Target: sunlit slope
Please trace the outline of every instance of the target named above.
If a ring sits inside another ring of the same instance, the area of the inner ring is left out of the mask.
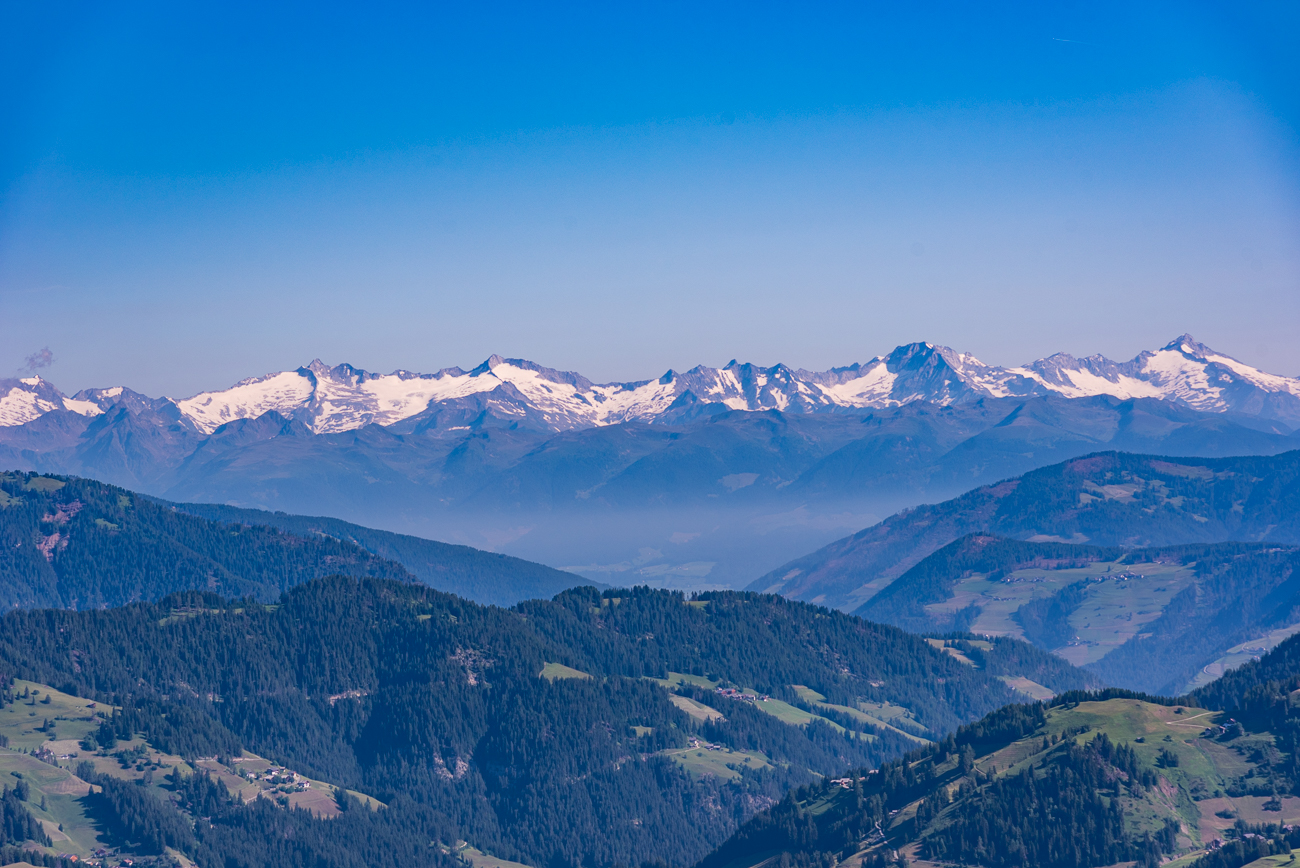
[[[1241,865],[1300,845],[1300,811],[1296,689],[1300,687],[1300,639],[1284,641],[1275,651],[1178,700],[1116,691],[1065,694],[1046,704],[1007,707],[900,761],[811,786],[742,827],[730,841],[701,863],[702,868],[744,868],[775,860],[783,864],[894,865],[904,855],[913,865],[1056,866],[1156,865],[1175,856],[1185,866],[1221,847],[1204,865]]]

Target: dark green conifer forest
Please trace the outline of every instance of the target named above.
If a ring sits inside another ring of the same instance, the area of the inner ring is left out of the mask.
[[[244,748],[341,787],[364,791],[389,804],[356,833],[367,841],[405,835],[431,844],[465,839],[496,855],[537,865],[692,863],[790,788],[898,757],[916,743],[895,731],[810,706],[793,686],[807,687],[846,707],[863,698],[911,709],[917,726],[938,735],[1015,699],[1003,682],[901,631],[776,597],[718,591],[690,600],[678,593],[640,589],[600,592],[584,587],[510,610],[485,607],[410,582],[333,576],[293,587],[272,604],[193,591],[104,611],[20,610],[6,614],[0,634],[0,670],[122,708],[94,736],[100,745],[142,734],[155,747],[187,757],[235,755]],[[323,822],[235,805],[220,808],[211,831],[189,837],[146,795],[111,783],[101,792],[103,810],[146,847],[174,846],[204,863],[222,828]],[[678,671],[754,690],[819,714],[809,726],[794,726],[756,708],[756,703],[686,686],[684,696],[723,715],[704,723],[683,712],[654,680]],[[684,749],[692,739],[766,757],[762,768],[738,767],[732,779],[693,775],[664,752]],[[547,663],[558,663],[591,677],[550,679],[539,676]]]

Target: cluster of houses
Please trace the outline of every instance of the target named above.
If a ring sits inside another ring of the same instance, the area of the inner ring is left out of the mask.
[[[855,782],[854,777],[846,777],[838,779],[832,779],[831,784],[839,786],[844,789],[853,789]],[[866,770],[866,775],[873,775],[877,773],[877,769]],[[859,780],[865,780],[865,778],[859,778]]]
[[[691,749],[697,749],[702,748],[711,751],[721,751],[725,749],[722,745],[702,741],[697,737],[691,736],[688,741],[688,744]]]
[[[1204,730],[1201,736],[1211,738],[1224,738],[1229,740],[1240,736],[1244,734],[1243,726],[1233,718],[1229,718],[1225,723],[1213,725]]]
[[[241,776],[249,782],[264,783],[273,786],[285,786],[302,791],[310,789],[310,782],[291,770],[276,766],[272,766],[260,773],[249,769],[244,770]]]
[[[31,756],[45,763],[58,767],[59,765],[59,758],[47,745],[43,745],[37,749],[32,751]]]
[[[82,858],[76,854],[66,853],[59,853],[58,858],[82,865],[88,866],[88,868],[99,868],[113,863],[105,861],[117,857],[117,851],[101,847],[93,851],[90,857]],[[132,858],[124,857],[116,861],[116,865],[131,868],[137,864]]]
[[[734,688],[729,688],[717,687],[714,692],[726,697],[743,701],[752,702],[762,701],[764,702],[769,700],[769,696],[764,694],[751,694],[742,692]]]
[[[1144,578],[1146,576],[1130,571],[1125,571],[1121,573],[1101,575],[1089,577],[1090,582],[1103,582],[1109,579],[1121,582]],[[1042,583],[1046,581],[1046,576],[1020,577],[1008,575],[998,581],[1003,584],[1036,583]]]
[[[1217,837],[1206,844],[1206,849],[1210,851],[1218,850],[1224,846],[1226,842],[1224,839]],[[1246,832],[1241,836],[1245,839],[1265,838],[1266,836],[1251,832]],[[1281,827],[1284,831],[1289,832],[1293,830],[1294,826],[1289,824],[1285,824]]]
[[[137,858],[119,856],[117,851],[101,847],[97,849],[88,857],[81,857],[76,854],[66,853],[59,853],[58,857],[69,862],[94,868],[107,868],[107,866],[117,866],[117,868],[133,868],[137,866],[153,868],[162,868],[166,866],[173,868],[179,868],[180,862],[169,856],[160,856]]]

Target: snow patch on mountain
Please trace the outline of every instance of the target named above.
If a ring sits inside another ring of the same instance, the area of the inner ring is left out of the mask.
[[[0,380],[0,415],[0,426],[15,426],[25,424],[55,410],[67,410],[86,416],[98,415],[102,411],[94,403],[65,397],[52,385],[39,376],[20,379]]]
[[[1061,353],[1013,369],[987,365],[974,356],[927,343],[910,343],[865,363],[818,372],[731,362],[720,368],[698,366],[681,374],[670,370],[657,380],[596,385],[579,374],[549,369],[526,360],[493,356],[471,371],[451,367],[430,375],[403,371],[377,375],[345,364],[331,367],[317,360],[302,368],[244,380],[227,390],[205,392],[183,400],[153,399],[122,388],[86,390],[69,399],[39,377],[0,382],[0,426],[21,425],[59,408],[91,416],[120,405],[132,411],[161,410],[208,435],[226,423],[274,412],[319,434],[406,422],[406,430],[463,430],[488,417],[558,431],[638,421],[674,421],[726,410],[812,413],[891,407],[917,401],[944,405],[981,399],[1057,394],[1070,398],[1109,395],[1122,399],[1151,398],[1169,400],[1200,411],[1248,413],[1300,428],[1300,380],[1267,373],[1203,346],[1186,334],[1157,351],[1146,351],[1126,363],[1096,355],[1080,359]]]
[[[176,402],[181,412],[205,433],[211,433],[221,425],[239,418],[255,418],[267,412],[275,411],[289,417],[312,397],[312,383],[298,371],[273,374],[244,380],[227,390],[201,393],[191,398]]]

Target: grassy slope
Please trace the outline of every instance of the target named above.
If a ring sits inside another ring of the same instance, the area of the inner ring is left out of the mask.
[[[1136,699],[1122,698],[1087,702],[1048,709],[1045,724],[1031,734],[976,758],[973,777],[961,777],[954,760],[934,766],[937,778],[947,781],[953,795],[962,781],[986,781],[989,774],[1004,777],[1041,764],[1047,756],[1043,736],[1062,736],[1084,743],[1104,732],[1113,741],[1132,745],[1141,764],[1158,771],[1160,784],[1138,799],[1123,796],[1121,800],[1126,818],[1126,830],[1135,834],[1158,829],[1167,818],[1180,823],[1179,847],[1186,853],[1200,852],[1202,845],[1219,836],[1239,818],[1251,823],[1300,823],[1300,797],[1280,797],[1281,811],[1265,810],[1266,796],[1226,796],[1225,791],[1231,781],[1262,767],[1257,751],[1271,744],[1271,735],[1248,735],[1226,743],[1205,736],[1206,729],[1223,714],[1193,707],[1157,704]],[[855,809],[853,792],[835,787],[816,789],[800,804],[822,824]],[[867,855],[900,847],[899,834],[912,823],[920,800],[888,806],[897,812],[885,830],[890,839],[866,846],[843,863],[854,866]],[[764,862],[780,850],[727,853],[727,861],[705,860],[709,868],[747,868]],[[1177,767],[1161,767],[1158,760],[1161,750],[1178,756]],[[934,819],[920,834],[942,827],[953,808]],[[930,864],[915,860],[917,844],[911,843],[902,848],[919,868]]]
[[[859,611],[861,617],[918,631],[967,630],[977,635],[1023,638],[1079,667],[1087,667],[1107,683],[1148,692],[1175,693],[1195,686],[1274,646],[1300,628],[1300,618],[1293,601],[1300,584],[1300,548],[1233,543],[1130,550],[1016,541],[978,534],[956,541],[925,559]]]
[[[587,679],[593,677],[589,674],[581,671],[555,662],[547,662],[539,674],[540,676],[549,680],[578,678],[576,679]]]
[[[1300,823],[1300,798],[1281,797],[1282,811],[1265,811],[1266,796],[1225,796],[1230,781],[1264,765],[1247,759],[1256,748],[1272,743],[1269,736],[1248,736],[1226,744],[1203,736],[1207,728],[1224,715],[1190,706],[1170,706],[1129,699],[1114,699],[1049,710],[1046,725],[1036,733],[978,759],[976,767],[985,771],[996,767],[998,775],[1014,774],[1043,762],[1042,737],[1087,727],[1087,731],[1075,737],[1081,744],[1104,732],[1114,741],[1132,744],[1142,765],[1158,770],[1162,784],[1141,799],[1121,798],[1128,830],[1137,834],[1156,830],[1166,818],[1182,824],[1180,841],[1186,850],[1195,851],[1233,825],[1237,817],[1253,823]],[[1178,756],[1177,767],[1160,768],[1157,761],[1162,750]],[[1218,816],[1219,812],[1232,813],[1232,817]],[[942,814],[935,825],[943,823]]]
[[[87,797],[94,789],[71,771],[79,762],[90,761],[97,773],[131,781],[143,781],[148,770],[152,781],[149,787],[162,800],[170,796],[164,777],[172,768],[187,776],[200,769],[222,782],[231,793],[239,792],[245,800],[283,797],[286,803],[329,818],[339,813],[331,784],[296,775],[311,786],[304,790],[286,788],[284,792],[266,781],[250,782],[234,772],[259,772],[282,767],[249,752],[225,767],[213,759],[200,759],[191,764],[180,757],[156,751],[142,738],[119,742],[112,751],[87,752],[78,743],[116,709],[73,696],[36,682],[15,680],[16,693],[32,692],[31,700],[19,700],[0,709],[0,733],[9,739],[9,749],[0,748],[0,784],[13,787],[21,776],[33,789],[26,806],[45,828],[54,846],[42,850],[48,854],[69,853],[84,859],[98,848],[122,845],[97,819],[92,800]],[[29,754],[45,748],[54,752],[60,765],[51,764]],[[47,717],[57,723],[54,741],[37,729]],[[133,752],[143,748],[141,760],[127,765],[113,755]],[[365,806],[377,809],[382,804],[366,794],[350,791]]]

